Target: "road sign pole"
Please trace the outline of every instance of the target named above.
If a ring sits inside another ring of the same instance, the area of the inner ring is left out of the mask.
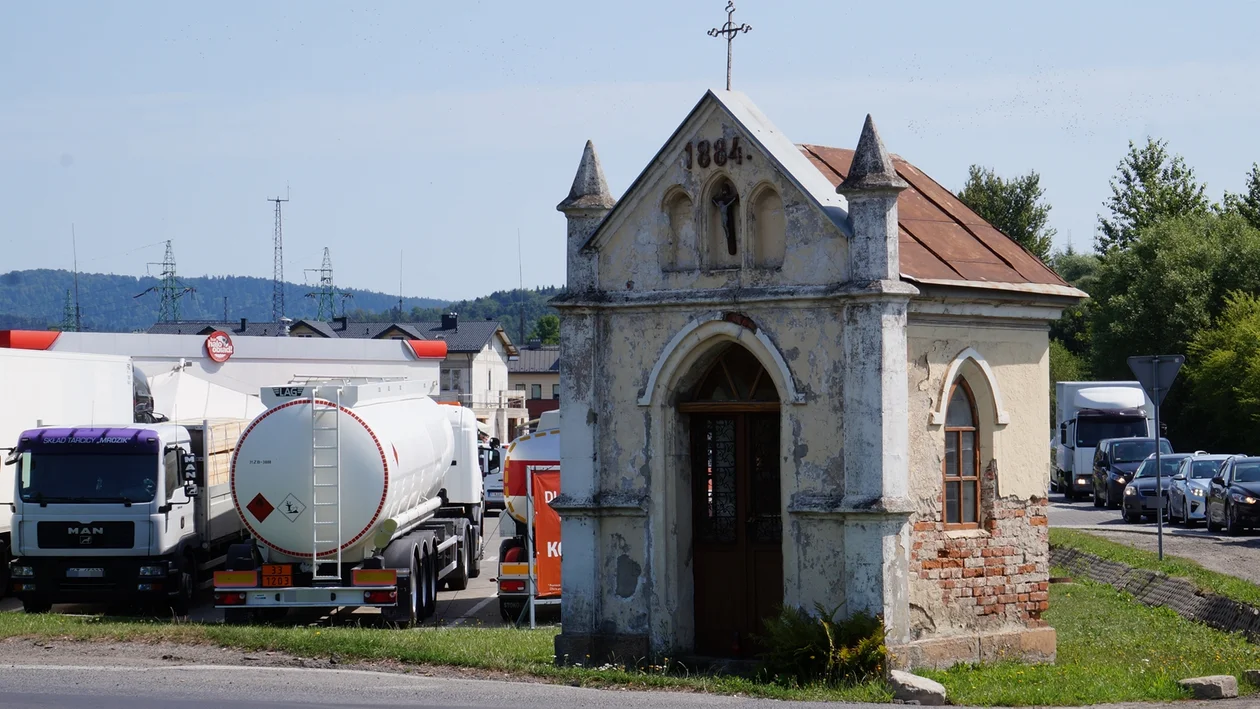
[[[1159,375],[1158,356],[1151,363],[1153,388],[1157,395],[1152,397],[1154,405],[1155,451],[1157,510],[1157,537],[1158,559],[1163,561],[1163,526],[1165,499],[1162,484],[1161,438],[1160,417],[1160,401],[1162,397],[1158,396],[1162,387]]]
[[[1162,402],[1185,360],[1184,355],[1157,355],[1128,357],[1128,364],[1152,402],[1154,410],[1155,441],[1156,445],[1155,456],[1156,476],[1158,557],[1163,560],[1163,519],[1166,507],[1162,479],[1161,425],[1160,410]]]

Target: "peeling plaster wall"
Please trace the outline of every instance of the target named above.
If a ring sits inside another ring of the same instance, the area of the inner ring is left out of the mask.
[[[978,318],[958,319],[957,324],[917,323],[912,315],[908,335],[911,424],[910,490],[917,509],[912,519],[910,604],[912,635],[917,638],[1045,625],[1040,616],[1046,607],[1048,583],[1048,533],[1046,507],[1049,427],[1048,366],[1048,334],[1042,324],[998,326]],[[944,426],[929,424],[930,413],[949,392],[944,378],[956,356],[970,346],[990,365],[1009,424],[998,425],[992,386],[981,367],[969,359],[956,371],[972,388],[979,418],[981,457],[981,526],[974,530],[947,530],[941,522]]]
[[[671,161],[653,174],[651,182],[629,198],[637,201],[622,208],[615,230],[599,248],[599,288],[606,290],[655,291],[769,285],[824,285],[848,280],[848,244],[838,228],[775,167],[767,157],[721,113],[712,109],[696,132],[682,137],[664,153]],[[703,250],[709,230],[710,186],[723,176],[732,180],[739,194],[739,257],[745,267],[714,270],[705,267],[709,261],[703,253],[677,259],[681,263],[700,264],[690,268],[661,269],[660,264],[667,262],[671,230],[668,204],[680,188],[691,199],[695,244],[681,244],[677,247]],[[755,192],[766,186],[774,187],[783,201],[783,221],[786,226],[786,248],[781,268],[754,268],[756,249],[750,228]],[[700,167],[693,157],[693,168],[686,170],[684,144],[723,138],[728,146],[737,134],[745,157],[741,165],[728,160],[725,166]]]

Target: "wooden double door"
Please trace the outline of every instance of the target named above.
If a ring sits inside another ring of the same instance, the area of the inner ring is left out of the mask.
[[[782,513],[780,482],[779,412],[731,412],[715,411],[691,413],[692,463],[694,606],[696,652],[701,655],[723,657],[748,657],[760,650],[756,638],[762,631],[762,619],[777,613],[783,598]]]

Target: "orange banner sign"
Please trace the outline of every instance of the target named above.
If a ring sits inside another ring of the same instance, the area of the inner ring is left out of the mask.
[[[538,597],[543,598],[561,596],[561,523],[558,513],[550,507],[550,503],[560,494],[560,472],[556,470],[535,472],[532,485],[535,515],[535,537],[537,552],[536,563],[538,583]]]

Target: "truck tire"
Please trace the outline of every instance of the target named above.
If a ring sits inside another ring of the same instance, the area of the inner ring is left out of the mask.
[[[456,591],[461,591],[467,589],[470,576],[471,559],[475,552],[473,545],[472,527],[467,525],[460,525],[463,531],[463,543],[457,545],[457,568],[443,581],[448,589]]]
[[[471,563],[469,573],[469,578],[478,578],[481,573],[481,564],[484,551],[484,543],[482,537],[482,532],[483,526],[473,526],[472,533],[475,545],[471,559]]]
[[[428,582],[428,591],[425,605],[422,610],[421,619],[427,619],[434,616],[436,612],[438,585],[437,574],[439,570],[437,566],[437,556],[426,546],[422,546],[424,555],[421,561],[421,566],[426,569],[425,576]]]
[[[405,629],[415,627],[418,623],[422,580],[419,573],[419,566],[416,561],[414,550],[410,557],[409,576],[406,592],[398,597],[398,606],[394,608],[382,608],[382,615],[387,623],[396,628]]]
[[[35,600],[23,600],[22,603],[24,613],[31,614],[40,614],[48,612],[51,608],[51,603]]]
[[[178,594],[171,599],[170,607],[176,616],[188,616],[193,605],[196,588],[195,570],[196,566],[194,562],[189,562],[188,569],[181,574],[180,579],[181,587]]]

